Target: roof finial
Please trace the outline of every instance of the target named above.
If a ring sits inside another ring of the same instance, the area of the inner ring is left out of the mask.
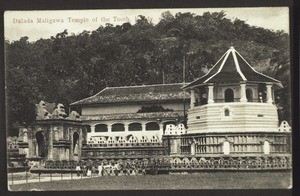
[[[234,49],[234,47],[232,46],[230,46],[230,49]]]

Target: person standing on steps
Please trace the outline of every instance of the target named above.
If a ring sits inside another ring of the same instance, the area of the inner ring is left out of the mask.
[[[76,167],[75,171],[76,170],[78,178],[80,176],[80,172],[81,170],[80,165],[81,164],[77,163]]]
[[[98,165],[98,176],[103,176],[103,163],[102,163]]]

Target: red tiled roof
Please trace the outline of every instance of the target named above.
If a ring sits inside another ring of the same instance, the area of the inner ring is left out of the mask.
[[[210,70],[207,74],[192,82],[183,88],[187,88],[204,84],[213,83],[217,84],[236,83],[244,81],[251,82],[256,82],[260,83],[269,82],[277,84],[281,87],[281,82],[275,79],[258,72],[232,47],[219,59],[219,60]]]
[[[182,91],[183,83],[178,83],[174,84],[162,84],[150,85],[134,86],[112,87],[108,87],[104,89],[95,95],[75,102],[70,105],[73,105],[98,104],[103,103],[110,103],[133,102],[137,102],[158,101],[181,100],[189,98],[189,93]]]

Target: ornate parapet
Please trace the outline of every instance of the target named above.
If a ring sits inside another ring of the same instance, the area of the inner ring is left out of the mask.
[[[188,155],[192,156],[209,155],[239,156],[240,155],[266,155],[270,154],[274,155],[279,154],[291,154],[291,132],[274,132],[270,133],[260,132],[251,132],[247,133],[243,132],[228,132],[226,133],[209,133],[195,134],[173,135],[163,135],[163,142],[167,149],[169,149],[167,154],[174,156]]]
[[[187,132],[185,127],[184,124],[181,124],[183,123],[177,125],[171,124],[166,125],[165,135],[179,135],[186,134]]]
[[[278,128],[279,131],[282,132],[291,132],[291,130],[292,130],[290,125],[289,125],[287,121],[282,121],[279,127]]]

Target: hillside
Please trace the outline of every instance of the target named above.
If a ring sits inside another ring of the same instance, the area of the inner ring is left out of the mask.
[[[77,35],[69,35],[67,30],[57,34],[48,39],[41,39],[35,42],[29,42],[26,36],[17,41],[5,43],[7,100],[8,129],[13,130],[16,124],[30,124],[35,118],[34,104],[38,103],[41,99],[50,102],[68,104],[86,97],[93,95],[108,86],[117,86],[168,83],[177,83],[183,81],[183,61],[186,61],[186,76],[185,81],[189,82],[203,75],[231,45],[253,66],[259,71],[282,81],[284,88],[276,93],[278,101],[280,119],[290,120],[290,78],[289,35],[281,31],[275,32],[267,29],[251,26],[244,21],[237,19],[233,21],[226,18],[224,12],[207,12],[202,15],[196,15],[192,13],[178,13],[174,16],[165,11],[160,22],[156,26],[150,23],[141,15],[134,26],[129,23],[115,26],[107,24],[91,32],[85,31]],[[15,135],[16,131],[8,131],[10,135]]]

